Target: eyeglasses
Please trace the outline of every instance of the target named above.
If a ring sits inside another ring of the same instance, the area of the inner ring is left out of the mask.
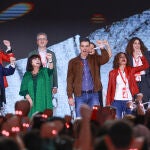
[[[36,40],[48,40],[45,38],[39,38]]]

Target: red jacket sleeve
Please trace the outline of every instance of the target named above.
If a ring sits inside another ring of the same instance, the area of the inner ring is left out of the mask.
[[[7,54],[0,50],[0,64],[2,64],[4,60],[4,62],[10,62],[10,57],[14,57],[14,54],[12,53]],[[4,78],[4,86],[5,88],[9,86],[8,85],[5,75],[3,78]]]
[[[0,51],[0,63],[1,65],[3,61],[6,62],[10,62],[10,57],[14,57],[14,54],[13,53],[7,54],[2,51]]]
[[[109,72],[108,86],[107,89],[106,104],[107,105],[111,105],[112,99],[111,92],[112,94],[112,83],[113,85],[112,81],[111,72]]]

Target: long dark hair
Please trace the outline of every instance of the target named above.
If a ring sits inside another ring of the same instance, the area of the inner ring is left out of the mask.
[[[126,66],[130,66],[129,60],[126,53],[122,52],[120,52],[116,54],[114,58],[113,64],[113,68],[116,69],[120,68],[119,67],[119,59],[121,54],[125,55],[126,59],[127,59],[127,63]]]
[[[126,53],[129,55],[133,55],[133,44],[135,40],[138,40],[140,43],[141,48],[141,52],[144,53],[146,50],[147,52],[147,47],[146,47],[141,39],[137,37],[132,37],[134,38],[130,39],[127,45],[126,49]]]
[[[41,58],[40,55],[34,54],[35,55],[31,55],[28,59],[26,69],[26,71],[33,71],[32,60],[38,58],[39,58],[41,62]],[[41,64],[40,68],[43,68],[42,63]]]

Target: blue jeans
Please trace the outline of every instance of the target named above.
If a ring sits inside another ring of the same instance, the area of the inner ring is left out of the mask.
[[[84,93],[80,96],[79,97],[75,97],[75,105],[76,117],[80,117],[80,108],[82,104],[86,104],[91,108],[93,108],[94,105],[100,105],[99,101],[99,97],[98,92],[94,93]]]
[[[132,114],[131,109],[127,108],[126,102],[127,104],[128,100],[114,100],[111,105],[116,108],[116,114],[118,119],[121,119],[122,118],[124,114],[131,114],[131,112]]]

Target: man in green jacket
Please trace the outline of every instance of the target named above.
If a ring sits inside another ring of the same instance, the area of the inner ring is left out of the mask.
[[[54,71],[53,69],[53,74],[52,79],[53,77],[52,93],[55,94],[57,93],[58,84],[57,73],[56,62],[56,58],[55,53],[50,50],[46,49],[48,48],[46,47],[48,42],[47,35],[46,33],[38,33],[37,36],[37,44],[38,48],[35,50],[30,52],[28,57],[29,57],[34,54],[39,54],[41,57],[42,62],[43,66],[43,67],[47,67],[47,63],[50,61],[54,62],[53,63]],[[52,58],[52,60],[49,60],[49,58]]]

